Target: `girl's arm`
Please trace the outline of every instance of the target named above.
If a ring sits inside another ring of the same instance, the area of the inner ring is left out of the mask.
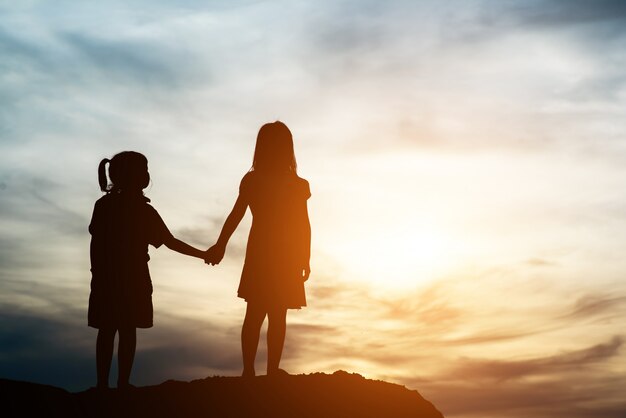
[[[210,248],[204,255],[207,262],[214,264],[218,263],[223,259],[228,241],[236,229],[245,214],[248,204],[244,197],[240,194],[237,199],[233,208],[227,218],[224,224],[216,244]]]
[[[205,256],[205,252],[198,249],[176,238],[172,235],[169,235],[167,239],[163,243],[170,249],[179,253],[203,259]]]

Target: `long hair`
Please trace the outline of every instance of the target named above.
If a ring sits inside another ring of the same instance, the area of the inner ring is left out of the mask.
[[[290,172],[295,174],[297,171],[297,166],[294,149],[292,134],[288,127],[280,121],[272,122],[262,126],[258,132],[251,171],[272,172]]]
[[[100,163],[98,169],[98,181],[102,192],[111,193],[127,190],[142,190],[148,186],[150,179],[147,167],[148,162],[146,157],[140,153],[132,151],[124,151],[117,154],[110,159],[104,158]],[[106,168],[107,162],[109,166],[107,179]]]

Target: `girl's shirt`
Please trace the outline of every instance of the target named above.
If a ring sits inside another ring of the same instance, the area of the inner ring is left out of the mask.
[[[297,260],[303,259],[308,263],[308,252],[309,242],[303,238],[308,236],[306,230],[310,228],[307,212],[307,200],[311,195],[308,182],[294,174],[273,175],[252,171],[243,176],[240,187],[240,195],[247,201],[253,216],[253,220],[247,248],[247,255],[269,256],[281,254],[285,257]]]
[[[149,259],[148,250],[148,244],[158,248],[172,235],[156,210],[148,204],[149,200],[142,195],[127,196],[121,193],[103,195],[95,204],[89,231],[92,235],[91,248],[91,256],[92,272],[96,274],[122,270],[133,271],[142,266],[146,266]]]

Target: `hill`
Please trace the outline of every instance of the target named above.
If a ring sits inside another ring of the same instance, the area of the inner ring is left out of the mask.
[[[210,377],[189,382],[167,381],[159,385],[142,387],[127,391],[108,390],[100,391],[93,389],[77,393],[71,393],[59,388],[31,383],[0,379],[0,397],[4,417],[29,417],[38,416],[72,418],[129,417],[165,418],[230,417],[301,417],[305,418],[388,417],[444,418],[438,410],[415,391],[396,384],[366,379],[359,375],[338,371],[331,375],[320,373],[269,378],[264,376],[248,379],[237,377]]]

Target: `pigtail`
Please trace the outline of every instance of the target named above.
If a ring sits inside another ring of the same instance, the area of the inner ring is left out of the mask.
[[[108,181],[106,173],[106,164],[111,162],[108,158],[104,158],[99,164],[98,171],[98,180],[100,187],[101,191],[106,192],[108,191]]]

